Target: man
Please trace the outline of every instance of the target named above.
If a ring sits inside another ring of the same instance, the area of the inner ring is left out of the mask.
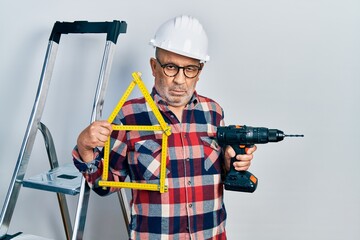
[[[222,177],[230,168],[230,159],[236,155],[231,146],[221,150],[215,139],[217,126],[224,125],[222,108],[214,101],[198,94],[195,89],[205,62],[210,59],[207,53],[207,36],[202,26],[197,19],[187,16],[180,16],[166,22],[160,27],[151,43],[155,48],[155,58],[150,58],[150,64],[155,81],[154,87],[151,94],[164,119],[171,128],[172,133],[168,139],[168,146],[166,172],[166,183],[168,191],[163,193],[141,190],[132,190],[130,239],[226,239],[225,225],[226,213],[223,201],[223,188]],[[106,121],[96,121],[82,131],[77,140],[77,146],[73,152],[75,165],[82,171],[92,189],[102,196],[117,189],[105,190],[97,185],[97,181],[101,179],[102,169],[102,153],[97,147],[103,147],[109,136],[111,136],[111,144],[109,181],[124,181],[128,175],[133,182],[159,183],[161,148],[161,133],[156,132],[120,131],[112,131],[112,125]],[[125,102],[113,124],[136,125],[152,125],[157,124],[156,118],[146,105],[146,100],[142,97]],[[238,161],[234,162],[235,170],[247,170],[253,157],[252,153],[256,150],[256,146],[247,150],[247,154],[237,156]]]

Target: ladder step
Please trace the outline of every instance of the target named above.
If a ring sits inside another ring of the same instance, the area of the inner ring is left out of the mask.
[[[46,238],[42,237],[28,234],[24,234],[20,232],[20,233],[15,234],[11,235],[7,235],[2,238],[2,240],[52,240],[54,239]]]
[[[72,195],[77,195],[80,191],[82,175],[76,168],[73,163],[69,163],[46,172],[44,172],[24,180],[23,181],[23,186],[25,187],[54,192]]]

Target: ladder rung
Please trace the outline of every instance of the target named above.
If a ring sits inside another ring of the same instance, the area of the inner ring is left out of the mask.
[[[79,193],[81,184],[82,175],[76,168],[72,163],[67,164],[39,174],[24,180],[23,181],[23,186],[25,187],[54,192],[67,194],[71,195],[75,195]]]

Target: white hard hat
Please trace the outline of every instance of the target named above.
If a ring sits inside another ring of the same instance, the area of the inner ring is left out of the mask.
[[[162,24],[157,31],[153,39],[150,40],[150,44],[155,47],[157,47],[185,56],[193,58],[198,59],[203,62],[209,61],[210,58],[207,52],[208,50],[208,39],[206,33],[203,28],[199,21],[195,18],[190,16],[182,15],[169,20]]]

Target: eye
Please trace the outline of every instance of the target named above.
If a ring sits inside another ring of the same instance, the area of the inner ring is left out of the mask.
[[[173,71],[178,69],[178,67],[176,65],[172,64],[168,64],[164,67],[168,70]]]
[[[199,70],[198,66],[190,65],[191,66],[186,66],[186,68],[185,68],[187,72],[194,72]]]

